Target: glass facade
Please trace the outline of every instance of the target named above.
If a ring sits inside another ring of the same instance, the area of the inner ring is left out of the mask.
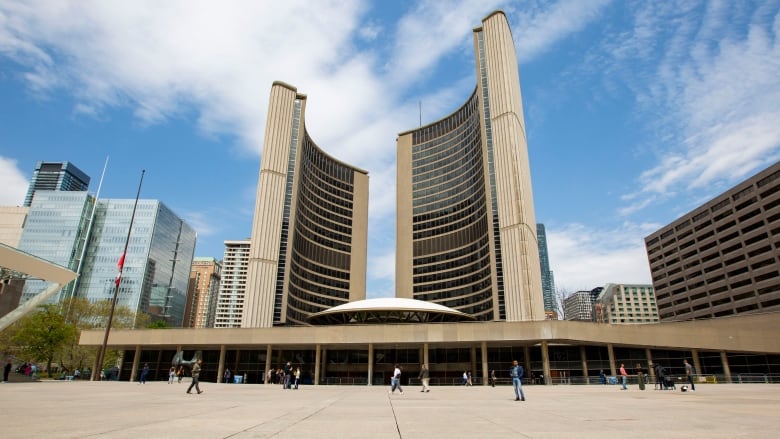
[[[154,320],[164,320],[172,326],[181,326],[196,238],[194,230],[162,203],[155,200],[139,200],[128,247],[118,294],[117,305],[125,306],[135,311],[150,314]],[[98,207],[77,295],[92,301],[110,299],[114,292],[118,260],[124,248],[135,199],[107,199],[98,201]]]
[[[84,243],[88,220],[94,200],[87,192],[68,192],[49,190],[42,190],[35,193],[18,248],[23,251],[75,271],[78,267]],[[51,283],[41,280],[26,280],[20,303],[24,303],[48,287]],[[71,294],[72,283],[63,289],[59,297],[55,296],[50,300],[54,301]]]
[[[287,320],[289,324],[305,324],[307,316],[349,302],[352,241],[352,227],[354,180],[354,170],[324,154],[304,131],[304,137],[301,145],[296,203],[295,221],[291,252],[287,304]]]
[[[95,200],[86,192],[38,191],[33,200],[19,249],[81,273],[74,294],[71,290],[73,282],[61,291],[59,300],[72,296],[85,298],[91,301],[107,300],[113,297],[118,268],[117,263],[124,248],[135,200],[110,199],[98,200],[90,234],[87,238],[88,225]],[[136,312],[148,313],[154,319],[167,321],[171,326],[181,326],[196,237],[195,231],[158,200],[139,200],[128,247],[118,295],[118,305],[128,307]],[[47,287],[48,282],[29,280],[24,288],[22,301],[26,301]]]
[[[31,206],[36,191],[42,191],[46,190],[57,191],[87,191],[90,181],[90,177],[85,174],[71,163],[67,162],[38,162],[33,174],[23,206]]]
[[[481,320],[494,320],[493,283],[494,268],[491,263],[491,225],[483,160],[479,102],[475,91],[463,107],[448,117],[413,132],[412,172],[413,188],[412,200],[413,214],[413,298],[443,305],[472,315]]]
[[[537,235],[540,259],[540,263],[542,284],[542,291],[544,303],[544,308],[546,312],[556,312],[555,300],[554,299],[554,280],[552,271],[550,270],[547,244],[546,239],[546,232],[544,224],[537,224]]]

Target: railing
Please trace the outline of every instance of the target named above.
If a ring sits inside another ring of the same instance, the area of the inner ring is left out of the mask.
[[[766,384],[780,384],[780,374],[766,374],[755,373],[751,374],[733,374],[730,383],[739,384],[761,383]],[[579,376],[568,376],[566,377],[552,377],[550,380],[552,385],[602,385],[600,377],[596,376],[583,377]],[[325,385],[367,385],[367,377],[324,377],[321,383]],[[721,374],[700,374],[694,376],[695,384],[720,384],[729,383],[725,375]],[[444,378],[432,377],[429,385],[440,386],[463,386],[463,380],[459,377],[450,377]],[[621,380],[619,376],[606,376],[606,385],[621,385]],[[404,379],[404,385],[415,386],[420,386],[422,382],[416,377]],[[507,377],[496,378],[496,385],[512,385],[512,379]],[[671,376],[675,384],[679,385],[688,383],[685,376]],[[647,386],[654,386],[657,380],[654,376],[645,375],[644,379]],[[523,378],[523,385],[542,384],[539,379]],[[638,376],[630,375],[627,380],[627,385],[638,385]],[[473,386],[482,385],[483,381],[481,377],[472,377]],[[373,385],[390,385],[375,378]]]

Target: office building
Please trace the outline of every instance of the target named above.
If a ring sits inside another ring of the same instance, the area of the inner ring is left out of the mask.
[[[553,273],[550,268],[546,235],[546,230],[544,224],[537,224],[537,235],[540,261],[542,292],[545,315],[547,319],[557,319],[557,309],[555,301],[555,290]]]
[[[36,165],[24,202],[24,206],[30,206],[33,200],[35,192],[40,190],[63,191],[87,191],[91,178],[70,162],[45,162],[39,161]]]
[[[761,313],[780,310],[780,161],[679,218],[645,238],[645,242],[660,319],[664,321],[702,319],[748,313]]]
[[[476,87],[464,104],[447,117],[419,128],[400,133],[397,142],[397,205],[396,296],[434,302],[472,315],[479,320],[527,321],[545,319],[539,255],[517,59],[513,40],[505,14],[497,12],[487,17],[473,32],[477,79]]]
[[[18,249],[80,273],[77,280],[67,285],[54,300],[61,300],[67,297],[79,297],[94,301],[111,299],[114,293],[118,261],[124,249],[135,199],[102,199],[95,203],[95,199],[86,192],[36,191]],[[172,326],[181,326],[189,275],[196,239],[194,230],[158,200],[139,200],[128,247],[117,302],[135,312],[148,314],[155,320],[163,320]],[[47,287],[47,281],[30,279],[26,282],[22,297],[23,303]],[[93,218],[92,206],[96,206]]]
[[[214,327],[221,276],[221,263],[213,257],[194,257],[192,264],[187,296],[187,304],[185,308],[184,327],[201,328],[207,328]]]
[[[247,284],[251,240],[244,240],[224,241],[225,247],[221,275],[214,327],[219,328],[236,328],[241,327]]]
[[[246,294],[244,302],[242,327],[268,327],[274,325],[304,325],[308,316],[338,305],[365,298],[366,278],[368,204],[368,177],[367,172],[333,158],[317,146],[307,131],[305,122],[306,96],[297,92],[296,88],[280,82],[274,82],[270,96],[251,241]]]
[[[605,286],[596,300],[593,312],[597,323],[624,324],[635,324],[658,323],[659,320],[654,291],[652,285],[642,284],[614,284],[610,283]]]
[[[564,320],[587,321],[591,321],[592,317],[593,303],[591,291],[578,291],[563,299]]]

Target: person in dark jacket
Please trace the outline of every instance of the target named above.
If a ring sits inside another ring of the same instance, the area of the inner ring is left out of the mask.
[[[516,398],[515,401],[525,401],[524,393],[522,387],[522,380],[524,375],[524,371],[523,367],[519,364],[517,360],[514,360],[510,369],[510,377],[512,378],[513,386]]]

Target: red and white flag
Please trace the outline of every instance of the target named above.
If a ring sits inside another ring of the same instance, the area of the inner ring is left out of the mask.
[[[123,253],[119,259],[117,264],[118,270],[117,276],[115,281],[115,285],[118,287],[120,283],[122,273],[125,260],[126,253]]]

